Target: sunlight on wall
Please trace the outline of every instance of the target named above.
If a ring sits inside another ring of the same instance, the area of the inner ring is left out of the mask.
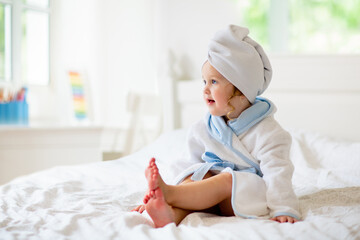
[[[293,0],[284,1],[280,0],[185,0],[64,0],[53,1],[52,46],[52,57],[51,68],[52,85],[47,94],[38,97],[39,106],[33,106],[32,111],[39,109],[39,118],[55,119],[60,118],[65,121],[68,114],[70,94],[67,72],[73,70],[85,73],[93,91],[92,95],[94,114],[97,123],[108,125],[126,125],[129,121],[126,110],[126,98],[129,91],[154,94],[162,94],[169,89],[162,81],[162,73],[169,69],[165,56],[170,48],[174,55],[177,76],[182,79],[200,77],[201,66],[206,56],[207,46],[212,35],[227,24],[237,24],[249,27],[251,36],[262,44],[267,51],[286,53],[360,53],[359,19],[355,13],[359,12],[359,1],[351,0],[337,1],[311,0],[307,1]],[[269,19],[269,11],[277,17]],[[270,43],[274,41],[278,44],[274,47]],[[276,23],[281,20],[281,25]]]
[[[154,36],[154,1],[144,0],[138,0],[136,1],[128,0],[122,1],[107,1],[103,4],[104,10],[103,18],[104,25],[103,34],[104,43],[105,77],[107,80],[103,97],[105,101],[105,106],[107,110],[104,117],[106,125],[127,125],[129,121],[129,115],[126,111],[126,98],[129,92],[139,92],[152,93],[156,92],[156,64],[154,60],[155,49]]]
[[[238,7],[242,13],[243,18],[242,22],[251,29],[251,33],[264,47],[269,49],[274,52],[305,53],[344,53],[349,54],[356,53],[360,53],[360,18],[358,17],[360,10],[360,1],[354,0],[333,1],[319,0],[258,0],[251,1],[237,0]]]

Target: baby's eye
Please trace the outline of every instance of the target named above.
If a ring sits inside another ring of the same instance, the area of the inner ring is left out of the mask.
[[[211,80],[212,84],[216,84],[218,82],[215,80]]]
[[[206,85],[206,80],[203,80],[204,85]]]

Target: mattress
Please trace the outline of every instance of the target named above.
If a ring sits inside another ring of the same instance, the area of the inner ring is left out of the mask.
[[[293,140],[291,159],[295,167],[293,182],[295,192],[299,198],[303,220],[294,224],[277,222],[261,219],[243,219],[239,217],[224,217],[206,213],[191,213],[179,225],[169,224],[162,228],[155,228],[149,216],[145,213],[130,212],[134,207],[141,203],[147,187],[144,172],[150,158],[155,156],[161,174],[166,182],[170,182],[175,176],[175,172],[170,166],[176,163],[184,150],[187,128],[162,134],[155,142],[135,153],[117,160],[73,166],[60,166],[20,177],[0,187],[0,239],[360,239],[360,142],[347,142],[326,137],[315,133],[298,130],[290,130]]]

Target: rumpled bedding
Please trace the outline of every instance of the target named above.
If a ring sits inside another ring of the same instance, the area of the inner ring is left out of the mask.
[[[303,221],[294,224],[286,223],[281,224],[270,220],[244,219],[237,217],[223,217],[205,213],[195,213],[188,215],[177,228],[174,223],[155,230],[148,215],[129,211],[140,203],[145,193],[147,184],[144,175],[144,170],[150,158],[155,157],[164,180],[169,182],[175,175],[170,163],[176,162],[185,147],[186,129],[163,134],[157,141],[134,154],[116,160],[82,165],[57,167],[18,178],[0,187],[0,239],[360,239],[360,142],[347,142],[329,138],[313,133],[297,130],[290,131],[293,138],[291,157],[295,167],[293,182],[295,191],[299,198]]]

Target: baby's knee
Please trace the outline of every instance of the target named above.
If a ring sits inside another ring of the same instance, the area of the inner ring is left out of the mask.
[[[227,186],[230,190],[231,192],[232,186],[232,174],[228,172],[223,172],[219,175],[221,175],[224,181],[226,187]]]

